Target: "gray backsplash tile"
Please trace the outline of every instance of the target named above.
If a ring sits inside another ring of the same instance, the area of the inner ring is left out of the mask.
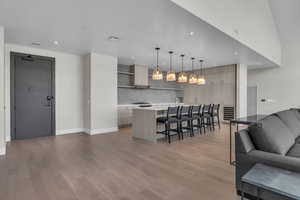
[[[158,103],[162,103],[175,102],[178,95],[177,96],[177,91],[166,90],[162,90],[142,89],[135,89],[119,88],[118,91],[118,103],[121,104],[127,104],[135,102],[141,102]]]

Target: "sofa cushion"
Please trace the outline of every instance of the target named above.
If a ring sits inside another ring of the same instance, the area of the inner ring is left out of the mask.
[[[259,125],[254,125],[249,127],[249,132],[254,144],[255,145],[257,149],[271,153],[282,154],[280,155],[285,155],[294,144],[295,142],[295,138],[293,134],[291,132],[285,125],[278,117],[274,115],[271,115],[261,120]]]
[[[300,144],[300,136],[295,139],[295,143],[296,143]]]
[[[300,158],[300,144],[295,144],[288,152],[286,155],[287,156],[293,157]]]
[[[294,135],[296,139],[299,135],[300,137],[300,122],[297,115],[296,116],[296,112],[292,110],[287,110],[276,113],[276,114],[283,122],[291,131]]]
[[[291,109],[290,109],[296,116],[300,122],[300,110],[298,109],[293,108]]]

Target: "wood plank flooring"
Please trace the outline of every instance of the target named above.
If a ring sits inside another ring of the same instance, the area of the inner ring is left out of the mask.
[[[170,144],[163,142],[153,144],[131,139],[131,128],[121,129],[118,133],[90,136],[83,134],[73,134],[61,136],[40,138],[30,140],[14,141],[8,144],[6,156],[0,158],[0,200],[7,200],[96,200],[201,200],[230,200],[237,199],[234,187],[234,168],[228,164],[229,143],[227,126],[222,126],[222,128],[204,135],[197,135],[193,138],[187,137],[182,141],[175,141]]]

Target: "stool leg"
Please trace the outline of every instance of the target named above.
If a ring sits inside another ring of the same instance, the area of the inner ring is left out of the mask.
[[[183,127],[182,123],[184,122],[180,121],[180,130],[182,141],[183,139]]]
[[[191,121],[191,131],[193,137],[194,135],[194,124],[192,119]]]
[[[171,124],[167,123],[167,129],[168,141],[169,145],[171,143],[170,130],[170,125]]]
[[[179,124],[180,123],[176,122],[176,131],[177,129],[178,140],[181,140],[180,129],[179,128]]]
[[[199,130],[200,134],[202,134],[201,121],[200,123],[201,119],[199,118],[197,119],[197,123]]]

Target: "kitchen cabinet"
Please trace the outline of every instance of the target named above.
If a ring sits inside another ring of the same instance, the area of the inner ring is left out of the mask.
[[[145,87],[149,87],[149,82],[148,77],[149,79],[148,71],[148,67],[144,66],[135,65],[134,68],[134,85],[136,86]]]
[[[127,126],[131,125],[132,121],[132,112],[133,106],[120,106],[118,109],[118,126],[121,127]]]

